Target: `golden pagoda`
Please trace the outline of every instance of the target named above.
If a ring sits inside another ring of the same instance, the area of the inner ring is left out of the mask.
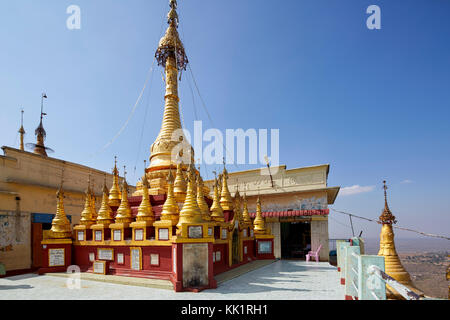
[[[128,185],[125,179],[122,185],[122,199],[119,207],[116,214],[115,221],[117,223],[122,223],[126,224],[130,223],[134,220],[132,214],[130,205],[128,199]]]
[[[177,4],[177,0],[170,0],[170,11],[167,17],[168,27],[165,34],[160,40],[155,56],[157,63],[165,69],[165,84],[166,82],[164,112],[160,132],[151,147],[150,165],[146,170],[146,177],[149,181],[151,195],[167,194],[167,177],[171,169],[177,168],[177,164],[181,161],[185,164],[194,163],[194,154],[192,146],[189,144],[183,132],[180,118],[178,88],[178,73],[186,69],[188,61],[185,51],[177,30],[178,26]],[[182,186],[177,184],[181,176],[178,172],[175,187],[175,194],[179,202],[184,201]],[[138,185],[138,189],[134,195],[142,195],[142,187]],[[186,171],[186,167],[182,165],[179,169]],[[182,148],[178,149],[181,142]]]
[[[246,224],[250,224],[250,226],[252,222],[248,209],[248,205],[246,197],[246,195],[244,192],[243,201],[243,212],[242,214],[244,223]]]
[[[103,190],[103,194],[101,206],[98,212],[97,219],[97,224],[101,224],[106,226],[114,222],[112,209],[110,207],[108,203],[108,190],[106,184],[106,180],[104,183]]]
[[[144,221],[151,222],[151,223],[155,221],[155,217],[153,211],[149,197],[148,190],[149,187],[148,182],[144,175],[142,179],[143,191],[143,193],[142,200],[138,208],[138,213],[136,217],[136,221]]]
[[[241,202],[242,200],[238,188],[237,190],[234,197],[234,219],[238,221],[241,226],[244,222],[243,219],[241,208]]]
[[[172,171],[169,171],[168,182],[168,190],[167,197],[162,209],[160,221],[170,221],[172,225],[176,225],[178,223],[179,219],[179,211],[180,213],[179,207],[175,199],[174,192],[174,178],[172,174]]]
[[[121,201],[121,192],[119,188],[119,184],[118,180],[119,172],[117,168],[117,158],[115,155],[115,163],[114,167],[112,171],[113,175],[113,183],[111,188],[109,192],[109,206],[113,207],[117,207],[120,205]]]
[[[71,238],[72,234],[71,226],[70,222],[67,217],[64,210],[64,205],[63,201],[64,197],[64,193],[62,187],[62,181],[60,187],[56,193],[57,197],[57,211],[52,221],[52,225],[50,235],[51,238],[60,239],[67,238]]]
[[[253,222],[255,235],[256,234],[265,234],[266,232],[265,220],[264,219],[262,216],[261,205],[260,197],[258,195],[256,206],[256,216]]]
[[[177,166],[176,175],[174,183],[174,193],[176,198],[178,202],[184,202],[186,195],[187,186],[185,177],[184,176],[181,163],[178,163]]]
[[[224,211],[232,211],[233,209],[233,201],[231,195],[229,191],[227,180],[228,180],[228,173],[224,164],[224,168],[222,176],[221,194],[220,203],[221,206]]]
[[[380,249],[378,253],[379,256],[384,256],[385,260],[385,271],[388,275],[417,293],[422,294],[419,290],[414,287],[409,274],[404,268],[399,258],[395,248],[394,234],[392,225],[397,223],[396,219],[390,210],[387,201],[387,191],[386,181],[383,181],[384,187],[385,207],[379,218],[379,221],[382,225],[382,229],[380,235]],[[389,286],[387,284],[387,294],[388,298],[397,298],[402,299],[402,296]]]
[[[220,203],[219,190],[219,186],[218,181],[219,180],[215,179],[214,188],[214,193],[213,202],[210,208],[211,215],[211,219],[218,222],[224,222],[224,217],[223,210]]]
[[[197,177],[197,202],[200,209],[202,215],[202,219],[206,221],[210,221],[211,219],[210,210],[209,212],[209,207],[205,199],[204,192],[204,185],[203,180],[199,174]]]
[[[204,222],[202,218],[202,213],[198,205],[195,192],[194,181],[195,177],[193,171],[193,166],[190,166],[188,172],[188,181],[186,198],[183,205],[182,209],[180,212],[180,218],[176,228],[181,229],[182,224],[195,223],[200,223]]]
[[[90,226],[96,222],[95,219],[95,211],[92,206],[92,198],[91,200],[92,195],[92,191],[90,185],[90,176],[89,174],[88,187],[85,194],[85,205],[83,210],[81,214],[80,223],[82,225]]]
[[[97,218],[96,205],[96,197],[94,191],[94,183],[91,189],[91,204],[93,215],[94,220],[98,219]]]

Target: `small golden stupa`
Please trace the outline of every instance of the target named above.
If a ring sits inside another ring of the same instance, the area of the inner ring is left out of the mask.
[[[162,209],[160,221],[167,221],[171,222],[171,225],[175,225],[178,223],[179,219],[179,211],[180,213],[179,207],[176,201],[174,193],[174,178],[172,172],[173,171],[169,171],[168,180],[167,179],[168,185],[168,191],[166,201],[165,201]]]
[[[211,215],[211,219],[218,222],[224,222],[224,219],[223,208],[221,207],[219,193],[219,186],[218,181],[219,180],[215,179],[214,188],[214,193],[213,202],[210,208]]]
[[[383,181],[384,187],[385,207],[379,218],[379,221],[382,225],[380,236],[380,249],[378,253],[379,256],[384,256],[385,260],[385,272],[390,276],[402,284],[408,287],[415,292],[419,294],[423,294],[419,290],[414,287],[409,274],[404,268],[400,260],[396,251],[394,239],[394,234],[392,225],[397,223],[395,216],[392,213],[389,208],[387,200],[387,191],[386,181]],[[387,284],[387,294],[388,298],[398,298],[402,299],[402,296],[389,286]]]
[[[242,214],[244,223],[247,224],[251,224],[252,222],[248,209],[248,205],[246,197],[246,195],[244,192],[243,201],[243,210]]]
[[[222,176],[221,193],[220,204],[223,210],[226,211],[232,211],[234,207],[233,204],[233,200],[230,193],[227,180],[228,180],[228,173],[225,167],[225,162],[224,164],[224,168]]]
[[[262,216],[261,203],[260,198],[258,195],[256,206],[256,215],[254,221],[253,220],[254,230],[255,234],[265,234],[267,230],[266,231],[265,221],[263,217]]]
[[[52,225],[50,235],[51,238],[60,239],[67,238],[71,238],[72,234],[71,226],[70,222],[65,213],[63,200],[64,198],[64,193],[62,187],[62,180],[61,184],[56,194],[57,196],[57,210],[55,216],[52,221]]]
[[[113,175],[113,183],[111,188],[109,192],[109,206],[112,207],[117,207],[120,205],[121,201],[121,192],[119,188],[119,184],[118,180],[119,172],[117,166],[117,158],[115,155],[115,163],[114,167],[112,171]]]
[[[142,201],[141,202],[138,208],[138,212],[136,216],[136,221],[146,221],[150,223],[152,223],[155,221],[155,217],[153,211],[149,197],[148,189],[149,187],[148,182],[144,175],[142,179],[143,191]]]
[[[199,174],[197,177],[197,202],[202,214],[202,219],[206,221],[210,221],[211,219],[209,208],[204,196],[204,185],[203,180]]]
[[[114,223],[113,213],[108,203],[108,189],[106,185],[106,180],[104,183],[103,190],[103,194],[101,206],[98,212],[97,220],[97,224],[102,224],[106,226],[110,224]]]
[[[92,205],[92,192],[91,187],[90,176],[89,174],[88,187],[85,194],[85,205],[83,210],[81,214],[80,223],[82,225],[91,226],[89,225],[95,224],[95,211]]]

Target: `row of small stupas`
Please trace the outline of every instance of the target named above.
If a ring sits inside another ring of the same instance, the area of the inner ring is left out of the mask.
[[[128,197],[128,185],[125,178],[120,189],[117,165],[115,164],[113,171],[113,183],[110,191],[104,182],[103,193],[100,209],[96,213],[95,197],[89,181],[85,196],[85,205],[81,215],[80,224],[74,229],[95,229],[99,226],[114,228],[116,223],[125,228],[132,227],[146,227],[169,224],[177,228],[177,234],[179,236],[182,224],[195,224],[208,222],[215,223],[226,223],[232,228],[238,220],[240,226],[248,226],[252,228],[255,234],[266,234],[270,232],[266,227],[265,220],[262,215],[260,198],[257,199],[256,214],[254,221],[252,221],[248,209],[246,196],[241,197],[238,189],[233,199],[230,193],[227,182],[228,174],[225,167],[219,179],[215,179],[214,194],[210,207],[207,201],[208,197],[204,195],[205,187],[201,176],[193,165],[188,166],[185,174],[182,164],[178,164],[175,175],[170,169],[167,179],[167,196],[158,220],[151,204],[148,181],[144,176],[141,181],[142,185],[142,198],[135,217],[132,212]],[[72,237],[72,229],[64,210],[62,185],[57,193],[57,211],[52,223],[51,233],[47,237],[58,239]],[[233,212],[232,219],[228,219],[224,212]]]

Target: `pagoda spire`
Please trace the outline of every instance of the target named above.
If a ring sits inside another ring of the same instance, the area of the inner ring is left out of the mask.
[[[212,220],[220,222],[224,222],[224,218],[223,209],[220,203],[219,186],[217,178],[215,178],[214,183],[214,193],[213,202],[210,208]]]
[[[187,144],[182,150],[188,150],[188,154],[183,155],[183,151],[181,150],[178,155],[188,161],[194,162],[193,148],[188,143],[182,131],[182,127],[180,119],[178,90],[178,72],[186,69],[188,61],[184,47],[181,41],[177,30],[179,21],[177,11],[177,0],[169,0],[170,10],[168,14],[168,27],[165,34],[161,39],[155,54],[155,57],[159,65],[165,68],[165,80],[166,84],[164,113],[161,128],[159,134],[151,148],[150,164],[149,168],[151,171],[171,168],[176,165],[174,161],[177,155],[172,155],[173,148],[181,142]],[[179,133],[179,138],[174,141],[173,136]]]
[[[254,225],[254,229],[255,233],[260,234],[264,234],[266,231],[265,221],[262,215],[261,204],[260,197],[258,196],[257,200],[256,211],[256,215],[255,219],[253,223]]]
[[[106,185],[106,175],[103,187],[103,194],[101,206],[98,212],[97,221],[98,224],[101,224],[108,225],[114,222],[112,209],[110,207],[108,203],[108,189]]]
[[[246,194],[244,192],[243,201],[243,212],[242,214],[244,223],[249,224],[251,224],[252,221],[251,220],[248,209],[248,203],[246,198]]]
[[[115,221],[117,223],[128,223],[132,222],[133,218],[131,208],[128,199],[128,185],[126,181],[126,168],[124,165],[124,180],[122,186],[122,197],[119,208],[117,210]]]
[[[136,221],[145,221],[154,222],[155,218],[151,204],[148,191],[149,187],[148,180],[146,179],[145,170],[146,165],[144,165],[144,175],[142,178],[143,191],[142,200],[138,208],[138,213],[136,217]]]
[[[91,206],[93,215],[93,219],[95,220],[97,219],[96,204],[96,197],[94,191],[94,183],[92,184],[91,193]]]
[[[93,212],[91,196],[92,198],[91,183],[91,176],[89,172],[88,187],[85,194],[85,205],[83,210],[81,214],[80,224],[85,225],[91,225],[95,223],[94,214],[95,216],[95,212],[94,210]]]
[[[112,207],[117,207],[119,206],[121,202],[122,194],[119,187],[119,181],[118,183],[119,177],[119,172],[117,166],[117,156],[115,156],[115,163],[114,167],[112,171],[113,175],[113,183],[111,188],[109,192],[109,205]]]
[[[38,126],[35,131],[35,134],[37,138],[37,142],[35,145],[34,152],[35,154],[39,154],[43,156],[47,156],[46,149],[45,144],[44,146],[44,141],[46,137],[46,132],[43,126],[43,116],[47,114],[43,112],[43,102],[47,97],[46,93],[42,93],[41,100],[41,107],[40,122]]]
[[[20,150],[23,151],[24,151],[24,136],[26,132],[25,131],[23,125],[23,117],[24,111],[22,108],[21,113],[21,126],[18,132],[20,133]]]
[[[202,215],[199,207],[197,201],[195,193],[194,184],[194,171],[191,165],[188,170],[188,182],[186,198],[183,205],[182,209],[180,212],[180,218],[176,228],[181,229],[182,223],[199,223],[203,222]]]
[[[421,294],[421,292],[414,287],[409,274],[404,268],[400,260],[396,251],[394,239],[394,234],[392,225],[397,222],[394,215],[392,213],[389,208],[387,200],[387,190],[386,181],[383,181],[384,196],[385,202],[385,206],[379,218],[379,221],[382,225],[380,236],[380,249],[378,253],[379,256],[384,256],[385,262],[385,272],[390,276],[399,282],[409,287],[409,288],[417,293]],[[394,289],[387,285],[387,292],[388,298],[401,298],[401,295],[397,293]]]
[[[197,179],[197,202],[201,212],[203,220],[208,221],[212,220],[211,219],[209,208],[207,203],[204,197],[204,193],[203,188],[204,190],[204,184],[203,180],[200,175],[201,174],[198,174]]]
[[[51,237],[60,239],[61,238],[70,238],[72,234],[70,222],[67,217],[64,208],[64,199],[63,184],[64,168],[63,171],[60,186],[56,194],[57,196],[57,210],[55,215],[52,221],[51,233]]]
[[[176,225],[178,223],[179,217],[179,208],[175,199],[174,190],[174,178],[172,172],[172,170],[169,170],[169,172],[167,180],[168,184],[168,188],[167,197],[162,209],[161,216],[161,221],[172,221],[172,225]]]
[[[225,160],[224,163],[224,167],[222,176],[221,195],[220,202],[221,206],[224,211],[229,210],[229,211],[233,210],[233,202],[228,186],[228,173],[225,166]]]

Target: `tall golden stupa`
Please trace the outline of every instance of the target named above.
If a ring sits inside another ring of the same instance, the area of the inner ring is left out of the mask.
[[[170,0],[170,10],[167,17],[169,25],[164,36],[160,40],[155,56],[157,63],[165,69],[165,99],[163,119],[159,134],[151,147],[150,165],[146,170],[146,178],[150,184],[149,195],[167,194],[167,179],[170,169],[176,170],[178,165],[180,170],[186,173],[189,164],[194,163],[194,152],[192,147],[187,140],[183,132],[180,118],[178,88],[178,73],[186,69],[188,61],[183,44],[180,39],[177,28],[179,23],[177,11],[177,0]],[[137,191],[132,195],[142,195],[142,182],[137,182]],[[178,182],[175,180],[175,193],[177,193],[176,187]]]
[[[400,260],[396,251],[394,239],[394,234],[392,225],[397,223],[396,219],[390,210],[387,201],[387,191],[386,181],[383,181],[384,187],[385,207],[379,218],[379,222],[382,224],[382,228],[380,236],[380,249],[378,253],[379,256],[384,256],[385,260],[385,272],[390,276],[402,284],[408,287],[415,292],[419,294],[423,294],[419,290],[414,287],[409,274],[404,268]],[[387,285],[387,294],[388,298],[401,298],[401,295],[399,294],[393,289]]]

